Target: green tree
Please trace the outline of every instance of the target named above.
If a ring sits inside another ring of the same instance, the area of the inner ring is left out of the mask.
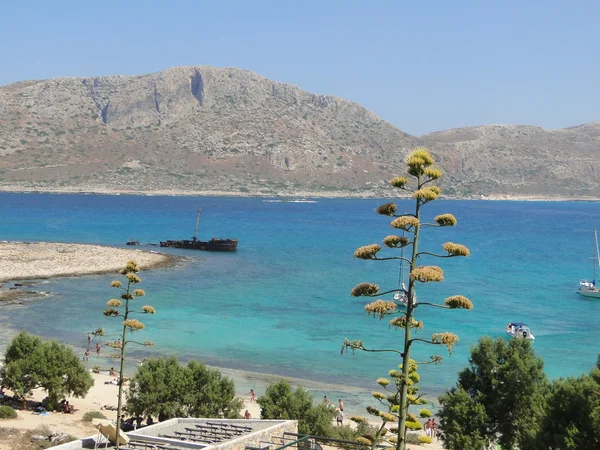
[[[185,369],[188,372],[190,385],[188,389],[188,396],[186,397],[187,409],[187,414],[193,417],[213,417],[238,418],[243,404],[243,400],[236,397],[235,386],[233,380],[223,376],[219,370],[208,368],[205,364],[194,361],[190,361]]]
[[[485,433],[485,437],[489,442],[498,441],[503,449],[523,448],[534,448],[541,422],[544,416],[549,385],[543,369],[543,361],[535,355],[528,339],[492,340],[489,336],[479,340],[479,344],[472,348],[469,360],[469,366],[459,373],[457,387],[440,397],[442,438],[447,444],[459,438],[454,433],[461,433],[461,428],[469,430],[470,425],[466,423],[470,418],[462,416],[462,409],[472,410],[479,421],[481,411],[473,409],[475,404],[483,405],[486,417],[485,426],[477,426],[478,434]],[[469,400],[464,396],[463,391],[467,394]],[[461,425],[451,425],[455,422]]]
[[[127,411],[135,415],[147,415],[158,416],[160,420],[176,417],[220,417],[235,418],[239,417],[242,400],[235,397],[235,386],[232,380],[224,376],[216,369],[212,369],[194,361],[190,361],[186,366],[181,365],[174,356],[169,358],[153,358],[146,360],[131,380],[127,396]]]
[[[23,403],[23,409],[26,405],[26,399],[33,389],[41,388],[48,394],[50,407],[55,407],[58,403],[60,397],[68,396],[81,397],[85,396],[93,384],[93,380],[80,360],[70,347],[55,341],[44,341],[38,337],[30,335],[23,331],[13,338],[7,349],[3,367],[0,373],[2,384],[12,390]]]
[[[590,450],[600,448],[600,358],[596,366],[589,375],[585,375],[575,378],[568,378],[556,380],[553,385],[546,412],[538,438],[536,448],[543,449],[551,448],[556,449],[567,449]]]
[[[123,393],[123,383],[126,347],[129,343],[152,347],[153,343],[147,340],[143,342],[138,342],[127,338],[127,332],[132,333],[142,330],[146,325],[136,319],[130,318],[134,314],[156,314],[154,307],[147,305],[142,306],[140,310],[134,310],[131,302],[138,297],[146,296],[144,290],[140,289],[133,289],[134,286],[142,281],[137,275],[140,269],[136,262],[131,260],[118,272],[126,278],[125,286],[121,281],[117,280],[111,282],[111,287],[121,291],[120,299],[112,299],[107,302],[107,308],[103,314],[108,317],[118,317],[122,318],[122,327],[119,340],[106,343],[111,347],[118,350],[117,357],[120,361],[118,392],[117,419],[116,449],[119,449],[120,444],[119,439]],[[96,336],[100,336],[104,335],[103,329],[96,330]]]
[[[327,436],[331,435],[332,420],[336,411],[324,405],[320,405],[314,406],[312,396],[307,391],[300,387],[294,390],[289,382],[285,380],[280,380],[269,385],[266,390],[264,395],[258,398],[257,402],[261,408],[261,419],[268,419],[298,420],[298,429],[300,434],[311,434],[321,436]]]
[[[478,450],[484,450],[488,444],[488,437],[487,426],[488,418],[484,406],[471,397],[463,388],[457,387],[450,390],[441,400],[443,408],[437,413],[440,420],[441,433],[440,435],[445,445],[448,450],[461,450],[465,449]]]
[[[449,309],[472,309],[472,301],[461,295],[456,295],[446,298],[442,304],[419,301],[415,301],[416,283],[443,282],[443,270],[437,266],[418,266],[421,257],[450,258],[460,256],[469,256],[469,251],[465,246],[449,242],[443,244],[444,254],[436,254],[419,250],[420,233],[423,227],[439,227],[454,226],[457,222],[452,214],[444,214],[436,216],[433,223],[422,222],[422,206],[437,199],[441,192],[439,187],[429,184],[441,178],[441,171],[434,166],[434,159],[426,148],[418,147],[406,158],[407,170],[410,177],[397,177],[391,180],[391,185],[399,189],[410,192],[415,202],[414,213],[397,215],[397,206],[393,202],[382,205],[377,209],[378,214],[395,218],[391,223],[391,227],[402,231],[402,235],[389,235],[383,239],[383,244],[390,249],[411,248],[411,256],[377,256],[382,248],[379,244],[371,244],[355,250],[354,257],[365,260],[400,260],[408,264],[410,270],[409,283],[404,302],[401,297],[388,300],[380,298],[397,293],[402,295],[402,288],[380,291],[379,286],[371,283],[360,283],[351,292],[351,296],[379,297],[379,299],[365,306],[365,311],[382,319],[389,315],[397,316],[390,320],[390,326],[404,331],[401,341],[401,348],[375,349],[366,347],[361,340],[344,340],[343,349],[358,350],[370,352],[392,352],[398,355],[402,362],[398,404],[389,414],[394,415],[398,421],[397,440],[397,450],[406,450],[406,429],[416,422],[409,420],[409,394],[411,357],[410,359],[411,346],[417,342],[447,346],[449,353],[458,339],[456,335],[448,332],[432,334],[429,339],[412,337],[412,329],[423,329],[423,322],[415,318],[415,313],[418,307],[430,306]],[[438,363],[442,358],[434,354],[427,363]]]

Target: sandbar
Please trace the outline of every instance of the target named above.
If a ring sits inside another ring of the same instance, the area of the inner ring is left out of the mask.
[[[142,269],[163,267],[172,264],[174,256],[155,252],[129,249],[123,249],[97,245],[42,242],[0,242],[0,284],[9,281],[42,279],[56,277],[85,275],[117,272],[130,260],[135,260]]]

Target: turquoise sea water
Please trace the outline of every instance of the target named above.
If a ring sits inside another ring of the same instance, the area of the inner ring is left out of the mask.
[[[140,273],[147,296],[144,303],[155,305],[158,315],[146,318],[143,336],[157,343],[150,355],[178,355],[182,360],[196,358],[215,366],[305,379],[317,382],[354,386],[365,392],[375,388],[374,380],[396,366],[395,357],[381,354],[339,354],[343,337],[363,339],[368,347],[399,347],[401,333],[387,328],[387,322],[367,317],[362,310],[366,300],[349,297],[350,288],[363,281],[377,282],[383,288],[395,288],[399,265],[395,262],[367,262],[352,259],[352,252],[359,246],[380,241],[391,232],[389,219],[375,215],[374,209],[385,200],[318,199],[316,203],[272,202],[251,198],[5,194],[0,194],[0,240],[73,242],[121,246],[132,237],[144,243],[191,237],[198,207],[204,208],[199,237],[235,237],[240,240],[237,254],[224,254],[176,250],[170,252],[190,258],[174,267]],[[458,227],[424,230],[421,250],[437,251],[446,240],[468,245],[472,257],[440,260],[424,259],[423,264],[440,264],[445,272],[445,282],[423,286],[418,291],[419,300],[440,301],[451,294],[464,294],[476,304],[472,312],[419,308],[417,317],[425,321],[424,337],[440,331],[453,331],[461,339],[450,358],[444,349],[425,345],[415,346],[417,359],[425,360],[434,352],[446,356],[441,366],[425,366],[420,370],[422,390],[433,397],[454,384],[457,372],[466,365],[469,348],[481,335],[503,336],[507,321],[527,321],[537,338],[533,347],[543,358],[550,378],[588,372],[600,351],[600,301],[587,300],[574,293],[580,278],[592,277],[593,225],[600,225],[600,203],[574,202],[439,201],[425,207],[426,219],[448,211],[458,218]],[[25,329],[72,344],[83,352],[87,332],[98,327],[112,328],[117,324],[101,315],[107,300],[115,293],[109,286],[112,275],[46,280],[38,289],[55,293],[48,298],[27,302],[21,306],[0,306],[0,347],[5,346],[9,330]],[[399,201],[399,211],[410,210],[413,202]]]

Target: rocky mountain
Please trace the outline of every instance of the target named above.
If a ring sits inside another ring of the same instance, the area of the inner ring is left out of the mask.
[[[600,197],[600,174],[597,162],[600,155],[600,123],[594,123],[563,130],[549,130],[524,126],[483,126],[433,133],[420,138],[408,135],[357,104],[337,97],[310,94],[294,86],[273,82],[246,70],[200,66],[179,67],[148,75],[69,78],[22,82],[0,87],[0,190],[223,193],[265,195],[311,195],[385,196],[392,192],[385,181],[403,169],[403,159],[413,146],[428,144],[446,172],[445,191],[453,196],[510,195]]]
[[[600,121],[579,126],[555,130],[547,130],[540,127],[517,125],[489,125],[448,130],[429,134],[422,137],[424,144],[437,154],[450,179],[446,191],[459,196],[487,195],[511,197],[517,196],[543,198],[559,197],[570,198],[600,198]]]

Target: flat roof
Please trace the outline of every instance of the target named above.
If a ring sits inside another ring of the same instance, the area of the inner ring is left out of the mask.
[[[178,450],[197,449],[216,450],[222,447],[236,446],[254,448],[276,448],[281,445],[280,441],[272,442],[273,437],[283,435],[284,431],[297,430],[297,421],[287,420],[233,419],[180,418],[174,418],[125,433],[130,439],[129,444],[120,446],[121,449],[142,450]],[[75,450],[99,447],[104,448],[106,439],[99,435],[79,440],[51,448],[57,450]],[[110,444],[107,448],[113,448]]]

